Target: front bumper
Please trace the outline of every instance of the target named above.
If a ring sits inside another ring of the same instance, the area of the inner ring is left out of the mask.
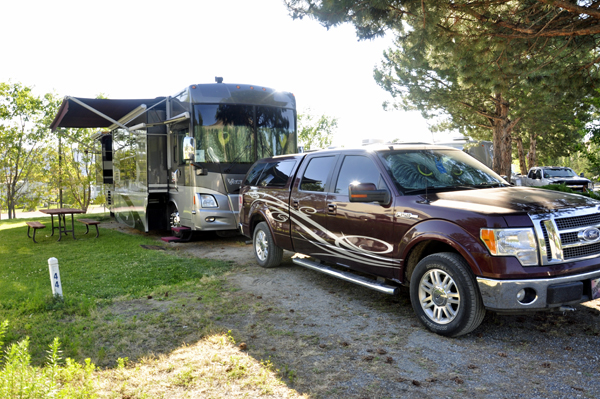
[[[517,311],[540,310],[554,308],[564,305],[585,302],[593,299],[591,295],[591,281],[600,278],[600,270],[597,271],[568,276],[543,279],[517,280],[498,280],[477,277],[477,281],[484,305],[487,309],[495,311]],[[521,290],[525,290],[526,294],[524,298],[519,300],[518,295]]]

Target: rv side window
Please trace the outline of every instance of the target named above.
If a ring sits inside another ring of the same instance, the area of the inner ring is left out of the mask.
[[[258,180],[258,186],[267,187],[284,187],[287,183],[296,161],[292,160],[288,160],[286,161],[272,162],[268,164],[263,170],[262,174]]]

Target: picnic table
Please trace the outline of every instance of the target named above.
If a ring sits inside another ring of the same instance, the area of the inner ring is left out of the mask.
[[[86,212],[82,210],[74,208],[59,208],[55,209],[44,209],[40,210],[40,212],[51,215],[52,227],[52,232],[51,236],[53,236],[55,229],[59,230],[59,237],[58,241],[60,241],[63,234],[68,236],[68,233],[72,233],[73,240],[75,239],[74,232],[74,214],[82,214]],[[67,230],[66,217],[69,213],[71,216],[71,229]],[[54,225],[54,218],[55,214],[58,218],[58,225],[56,228]]]

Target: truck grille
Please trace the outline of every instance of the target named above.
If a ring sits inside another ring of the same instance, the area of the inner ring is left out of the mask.
[[[600,255],[600,238],[595,239],[585,238],[583,232],[589,229],[600,229],[600,213],[592,213],[585,215],[581,215],[534,221],[538,231],[538,236],[541,236],[540,244],[542,255],[543,264],[563,262],[598,256]]]
[[[600,225],[600,213],[596,214],[580,216],[564,218],[555,219],[556,225],[559,230],[564,230],[582,227],[587,227]]]

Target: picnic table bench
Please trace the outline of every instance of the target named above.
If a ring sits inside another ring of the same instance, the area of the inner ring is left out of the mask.
[[[43,223],[35,221],[31,221],[33,222],[26,222],[27,226],[28,224],[28,229],[27,234],[29,238],[32,238],[34,243],[38,243],[35,239],[36,230],[38,229],[42,229],[46,227]],[[30,236],[30,230],[33,229],[33,236]]]
[[[96,238],[100,237],[99,236],[99,231],[98,226],[100,223],[99,221],[92,219],[77,219],[77,221],[82,223],[86,225],[86,233],[83,234],[88,234],[89,232],[89,227],[90,225],[94,225],[96,228],[97,233]]]

